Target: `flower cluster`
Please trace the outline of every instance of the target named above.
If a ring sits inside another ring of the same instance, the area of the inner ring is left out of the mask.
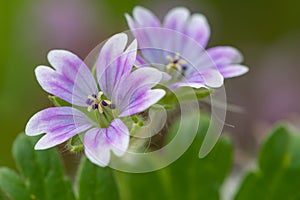
[[[222,79],[241,75],[247,72],[248,68],[239,64],[242,60],[241,54],[234,47],[216,47],[205,50],[210,32],[206,19],[200,14],[191,15],[186,8],[175,8],[167,14],[162,25],[152,12],[142,7],[136,7],[133,12],[134,19],[126,14],[127,22],[135,38],[127,47],[128,39],[126,33],[120,33],[113,36],[102,47],[98,57],[93,72],[81,59],[71,52],[63,50],[51,50],[48,55],[48,61],[53,68],[46,66],[38,66],[35,71],[38,82],[45,91],[66,102],[68,106],[53,107],[42,110],[31,117],[26,126],[26,134],[32,136],[44,134],[36,144],[35,149],[47,149],[77,137],[82,141],[82,146],[89,160],[101,166],[108,166],[112,152],[117,156],[124,156],[129,146],[131,134],[127,123],[129,118],[147,110],[162,99],[167,92],[157,86],[161,83],[166,84],[169,89],[175,89],[189,86],[195,88],[205,87],[210,88],[219,87],[224,83]]]

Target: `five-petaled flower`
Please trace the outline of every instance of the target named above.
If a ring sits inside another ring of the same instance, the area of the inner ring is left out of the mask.
[[[197,13],[192,15],[190,14],[189,10],[183,7],[178,7],[169,11],[165,17],[163,23],[149,10],[139,6],[133,9],[133,18],[127,14],[125,15],[131,31],[138,41],[141,54],[137,59],[137,65],[141,66],[151,64],[172,76],[171,81],[167,82],[170,88],[175,88],[183,86],[190,86],[195,88],[206,87],[220,87],[223,83],[223,78],[229,78],[242,75],[248,71],[247,67],[239,64],[243,60],[242,56],[238,50],[232,47],[226,46],[221,46],[210,48],[205,51],[210,35],[210,29],[206,19],[203,15]]]
[[[85,153],[92,162],[101,166],[107,166],[110,160],[110,151],[119,156],[123,156],[129,146],[130,134],[128,129],[121,118],[130,116],[136,114],[145,110],[160,100],[164,95],[166,91],[159,89],[150,89],[161,81],[162,76],[161,72],[153,68],[148,67],[138,69],[131,71],[136,60],[137,48],[137,43],[135,39],[125,51],[128,39],[126,34],[122,33],[113,36],[108,40],[102,48],[96,64],[96,81],[90,70],[80,58],[70,52],[62,50],[54,50],[48,53],[48,59],[54,69],[46,66],[38,66],[35,71],[38,82],[45,91],[54,95],[70,103],[73,107],[64,106],[47,108],[35,114],[28,122],[25,131],[27,135],[33,136],[46,133],[36,144],[35,149],[46,149],[62,143],[68,140],[78,134],[82,135]]]

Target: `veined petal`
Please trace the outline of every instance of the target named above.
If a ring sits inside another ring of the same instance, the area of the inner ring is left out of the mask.
[[[243,61],[243,59],[242,55],[236,48],[228,46],[217,46],[219,47],[214,47],[207,50],[208,55],[210,56],[219,69],[229,64],[235,64],[239,63]]]
[[[145,27],[160,27],[161,25],[159,19],[149,10],[145,8],[140,6],[136,6],[133,11],[133,16],[135,20],[140,26]]]
[[[119,116],[122,117],[130,116],[148,109],[150,107],[156,103],[164,96],[166,92],[164,90],[160,89],[155,89],[153,90],[147,90],[140,93],[142,94],[137,94],[131,98],[129,103],[127,107],[123,109],[123,113],[122,111]]]
[[[146,65],[149,65],[141,56],[137,54],[136,61],[135,62],[135,66],[138,67],[142,67]]]
[[[108,166],[110,159],[110,151],[113,151],[115,155],[120,156],[124,155],[127,149],[128,149],[130,136],[129,135],[129,131],[125,124],[119,119],[113,120],[108,128],[93,128],[87,132],[84,139],[85,153],[91,162],[101,166]]]
[[[202,85],[204,85],[210,87],[215,88],[219,87],[223,85],[224,79],[223,77],[218,70],[211,68],[207,68],[195,72],[187,77],[185,82],[191,84],[198,83],[194,85],[202,87]],[[182,85],[180,86],[184,86],[186,85]],[[199,87],[194,87],[197,88]]]
[[[205,69],[201,70],[201,74],[205,83],[205,85],[213,88],[217,88],[222,86],[224,82],[224,78],[223,77],[218,70],[211,68],[207,68],[209,69]]]
[[[45,66],[39,66],[35,69],[35,73],[37,80],[43,89],[44,90],[49,93],[59,97],[60,98],[70,103],[72,103],[72,97],[73,87],[74,83],[61,74],[57,73],[56,71],[49,67]]]
[[[129,144],[130,136],[129,131],[127,127],[123,122],[123,121],[119,119],[116,119],[112,121],[110,126],[107,130],[107,134],[106,135],[108,140],[111,144],[111,149],[115,155],[119,156],[123,156],[128,148]]]
[[[204,83],[196,82],[179,82],[172,84],[167,87],[171,89],[176,89],[180,87],[190,87],[198,89],[201,88],[207,88],[206,84],[205,86]]]
[[[206,18],[203,15],[199,14],[193,14],[189,20],[187,25],[187,29],[186,34],[190,37],[191,37],[204,48],[205,48],[208,42],[210,35],[210,28]]]
[[[97,76],[99,84],[101,89],[107,97],[111,97],[115,87],[117,86],[121,78],[122,77],[128,75],[132,69],[133,66],[136,59],[137,47],[137,42],[135,39],[128,47],[125,52],[123,52],[127,43],[127,35],[123,33],[115,35],[108,40],[103,47],[100,54],[97,65]]]
[[[51,107],[53,108],[48,108],[41,111],[37,113],[33,116],[31,118],[28,122],[26,126],[25,131],[26,135],[32,136],[39,135],[45,133],[45,134],[38,142],[35,147],[35,149],[46,149],[57,145],[62,143],[66,141],[72,137],[77,134],[85,131],[90,128],[94,124],[82,112],[74,108],[70,107]]]
[[[148,90],[149,90],[160,82],[163,76],[162,72],[154,68],[148,67],[141,67],[143,68],[139,68],[126,77],[124,77],[121,81],[119,86],[115,92],[112,99],[120,113],[126,112],[126,108],[130,108],[131,103],[132,104],[141,96]]]
[[[187,21],[190,15],[190,13],[188,9],[183,7],[177,7],[170,10],[165,17],[164,20],[163,26],[170,29],[179,31],[180,32],[184,32],[184,31],[186,27]]]
[[[90,94],[97,92],[97,88],[96,83],[89,69],[82,60],[72,53],[64,50],[51,50],[48,55],[48,60],[55,70],[49,67],[45,66],[38,66],[35,71],[37,79],[39,83],[45,91],[59,97],[72,104],[81,106],[85,106],[86,97]],[[74,89],[74,85],[76,85],[76,89]]]
[[[128,25],[130,29],[137,29],[138,27],[138,25],[132,18],[129,14],[125,13],[125,17]]]
[[[245,66],[236,64],[234,65],[229,65],[225,66],[220,69],[220,73],[222,74],[224,78],[230,78],[243,75],[244,74],[248,72],[249,70],[249,68]]]

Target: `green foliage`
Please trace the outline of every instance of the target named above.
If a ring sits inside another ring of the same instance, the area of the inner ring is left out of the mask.
[[[53,149],[41,151],[34,150],[34,145],[39,138],[37,137],[28,137],[22,134],[17,138],[13,146],[13,155],[20,173],[20,176],[12,170],[5,168],[0,168],[0,188],[8,198],[13,200],[26,199],[63,199],[67,200],[78,199],[82,200],[105,199],[113,200],[122,199],[193,199],[206,198],[213,199],[219,199],[219,189],[223,181],[231,166],[232,160],[232,145],[226,138],[222,138],[217,144],[214,150],[205,159],[198,159],[198,153],[205,131],[207,128],[208,120],[202,120],[198,135],[191,147],[176,162],[165,168],[154,172],[142,174],[132,174],[115,171],[109,168],[104,168],[96,166],[84,157],[83,158],[79,167],[76,180],[77,184],[76,189],[78,195],[74,195],[71,184],[67,179],[63,172],[63,166],[57,152]],[[194,121],[187,117],[183,122],[188,129],[184,129],[188,135],[190,124]],[[178,121],[171,129],[170,133],[170,137],[176,133],[179,123]]]
[[[120,191],[122,199],[130,199],[136,200],[141,199],[145,200],[158,199],[170,199],[175,200],[188,199],[208,199],[210,200],[219,199],[219,190],[232,165],[232,145],[228,138],[221,138],[211,153],[203,159],[199,159],[198,155],[201,143],[208,127],[208,120],[203,118],[202,118],[198,134],[190,148],[176,161],[167,167],[157,171],[144,174],[131,174],[120,172],[116,172],[121,191]],[[195,121],[189,117],[184,119],[183,123],[187,127],[191,127],[191,123],[195,123]],[[171,129],[171,136],[176,134],[179,123],[178,121]],[[189,133],[187,128],[186,133],[187,135]]]
[[[30,196],[23,181],[19,176],[18,174],[17,174],[13,171],[7,168],[3,167],[4,168],[0,168],[0,186],[9,198],[18,200],[29,198]]]
[[[68,106],[72,107],[72,106],[71,104],[56,96],[49,95],[48,98],[53,104],[53,105],[57,107],[64,106]]]
[[[286,129],[284,126],[279,126],[273,130],[270,136],[263,145],[259,154],[258,169],[247,174],[244,179],[240,188],[235,198],[237,200],[242,200],[253,199],[262,200],[266,199],[279,200],[283,199],[288,200],[300,199],[300,189],[299,191],[300,184],[299,180],[300,174],[300,135],[295,134]]]
[[[75,187],[76,196],[72,189],[72,185],[64,174],[62,162],[54,149],[39,151],[34,151],[34,146],[39,137],[28,137],[22,134],[15,141],[13,147],[13,156],[16,162],[19,174],[5,167],[0,168],[0,200],[7,198],[14,200],[32,200],[36,199],[46,200],[50,199],[79,200],[107,199],[112,200],[135,200],[170,199],[175,200],[188,199],[203,199],[216,200],[220,199],[220,189],[232,166],[233,154],[233,148],[229,139],[222,136],[211,152],[203,159],[198,159],[198,153],[210,121],[206,117],[201,117],[198,133],[192,144],[182,156],[169,166],[154,172],[139,174],[133,174],[115,171],[107,167],[103,168],[93,164],[87,159],[83,157],[78,170]],[[299,181],[300,173],[300,136],[289,131],[282,125],[274,129],[261,148],[258,159],[258,169],[250,172],[246,175],[236,195],[234,200],[250,200],[254,199],[261,200],[293,200],[300,199]],[[183,131],[188,134],[194,122],[192,116],[183,118]],[[170,141],[177,133],[180,123],[176,121],[171,128],[166,142]]]
[[[84,157],[81,162],[78,173],[78,192],[79,198],[77,199],[84,200],[94,200],[98,199],[105,200],[115,200],[119,199],[119,194],[115,180],[113,176],[112,171],[110,168],[106,167],[107,168],[102,168],[98,166],[93,164],[88,160]]]
[[[39,151],[34,150],[34,146],[39,138],[40,137],[28,137],[21,133],[15,141],[13,147],[13,155],[20,174],[20,176],[14,171],[4,167],[0,168],[0,190],[4,193],[7,198],[14,200],[25,200],[29,199],[36,200],[72,200],[79,199],[86,200],[101,199],[103,200],[108,199],[110,200],[119,199],[118,190],[111,169],[98,167],[90,162],[85,158],[83,158],[78,171],[78,198],[75,198],[71,183],[64,174],[63,170],[63,166],[59,156],[54,149]],[[0,200],[4,198],[0,192]]]
[[[72,190],[72,184],[66,179],[64,175],[61,161],[56,151],[53,149],[42,151],[35,151],[34,146],[37,141],[38,137],[28,137],[22,134],[15,140],[13,147],[13,156],[21,176],[18,175],[13,171],[6,168],[1,168],[0,173],[0,181],[1,179],[0,187],[9,198],[14,200],[31,199],[39,199],[43,200],[58,199],[75,199]]]
[[[195,89],[188,87],[181,87],[177,89],[174,91],[169,90],[168,88],[164,87],[161,86],[161,88],[168,92],[167,93],[158,103],[159,104],[163,106],[167,109],[173,109],[181,102],[195,101],[208,97],[212,92],[213,91],[205,88]]]

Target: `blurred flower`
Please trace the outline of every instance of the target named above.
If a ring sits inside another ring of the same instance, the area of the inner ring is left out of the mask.
[[[132,42],[126,50],[125,49],[127,42],[127,35],[122,33],[113,36],[106,42],[101,51],[96,66],[96,70],[97,78],[101,91],[98,90],[98,87],[93,75],[89,69],[80,58],[70,52],[62,50],[57,50],[51,51],[48,55],[48,60],[55,69],[45,66],[38,66],[35,71],[38,82],[44,90],[74,105],[83,108],[88,111],[87,114],[73,107],[60,107],[48,108],[37,113],[30,119],[26,127],[26,135],[33,136],[46,133],[36,144],[35,149],[46,149],[62,143],[76,135],[86,131],[83,142],[86,155],[92,162],[101,166],[108,165],[110,158],[110,151],[114,152],[115,155],[120,156],[124,155],[129,145],[129,130],[120,118],[129,116],[144,111],[164,96],[165,92],[160,89],[150,89],[154,86],[161,80],[161,72],[153,68],[144,68],[135,70],[131,73],[132,67],[136,59],[137,45],[136,40]]]
[[[168,12],[164,19],[163,23],[149,10],[139,6],[133,9],[133,18],[126,14],[127,22],[133,34],[138,40],[141,56],[138,55],[138,60],[137,65],[140,66],[152,64],[156,67],[172,75],[171,87],[190,86],[195,88],[206,87],[220,87],[223,83],[223,78],[229,78],[242,75],[248,71],[248,68],[239,64],[243,60],[242,56],[238,50],[232,47],[226,46],[220,46],[211,48],[205,51],[210,35],[210,29],[206,19],[202,14],[195,14],[191,15],[188,9],[181,7],[174,8]]]

